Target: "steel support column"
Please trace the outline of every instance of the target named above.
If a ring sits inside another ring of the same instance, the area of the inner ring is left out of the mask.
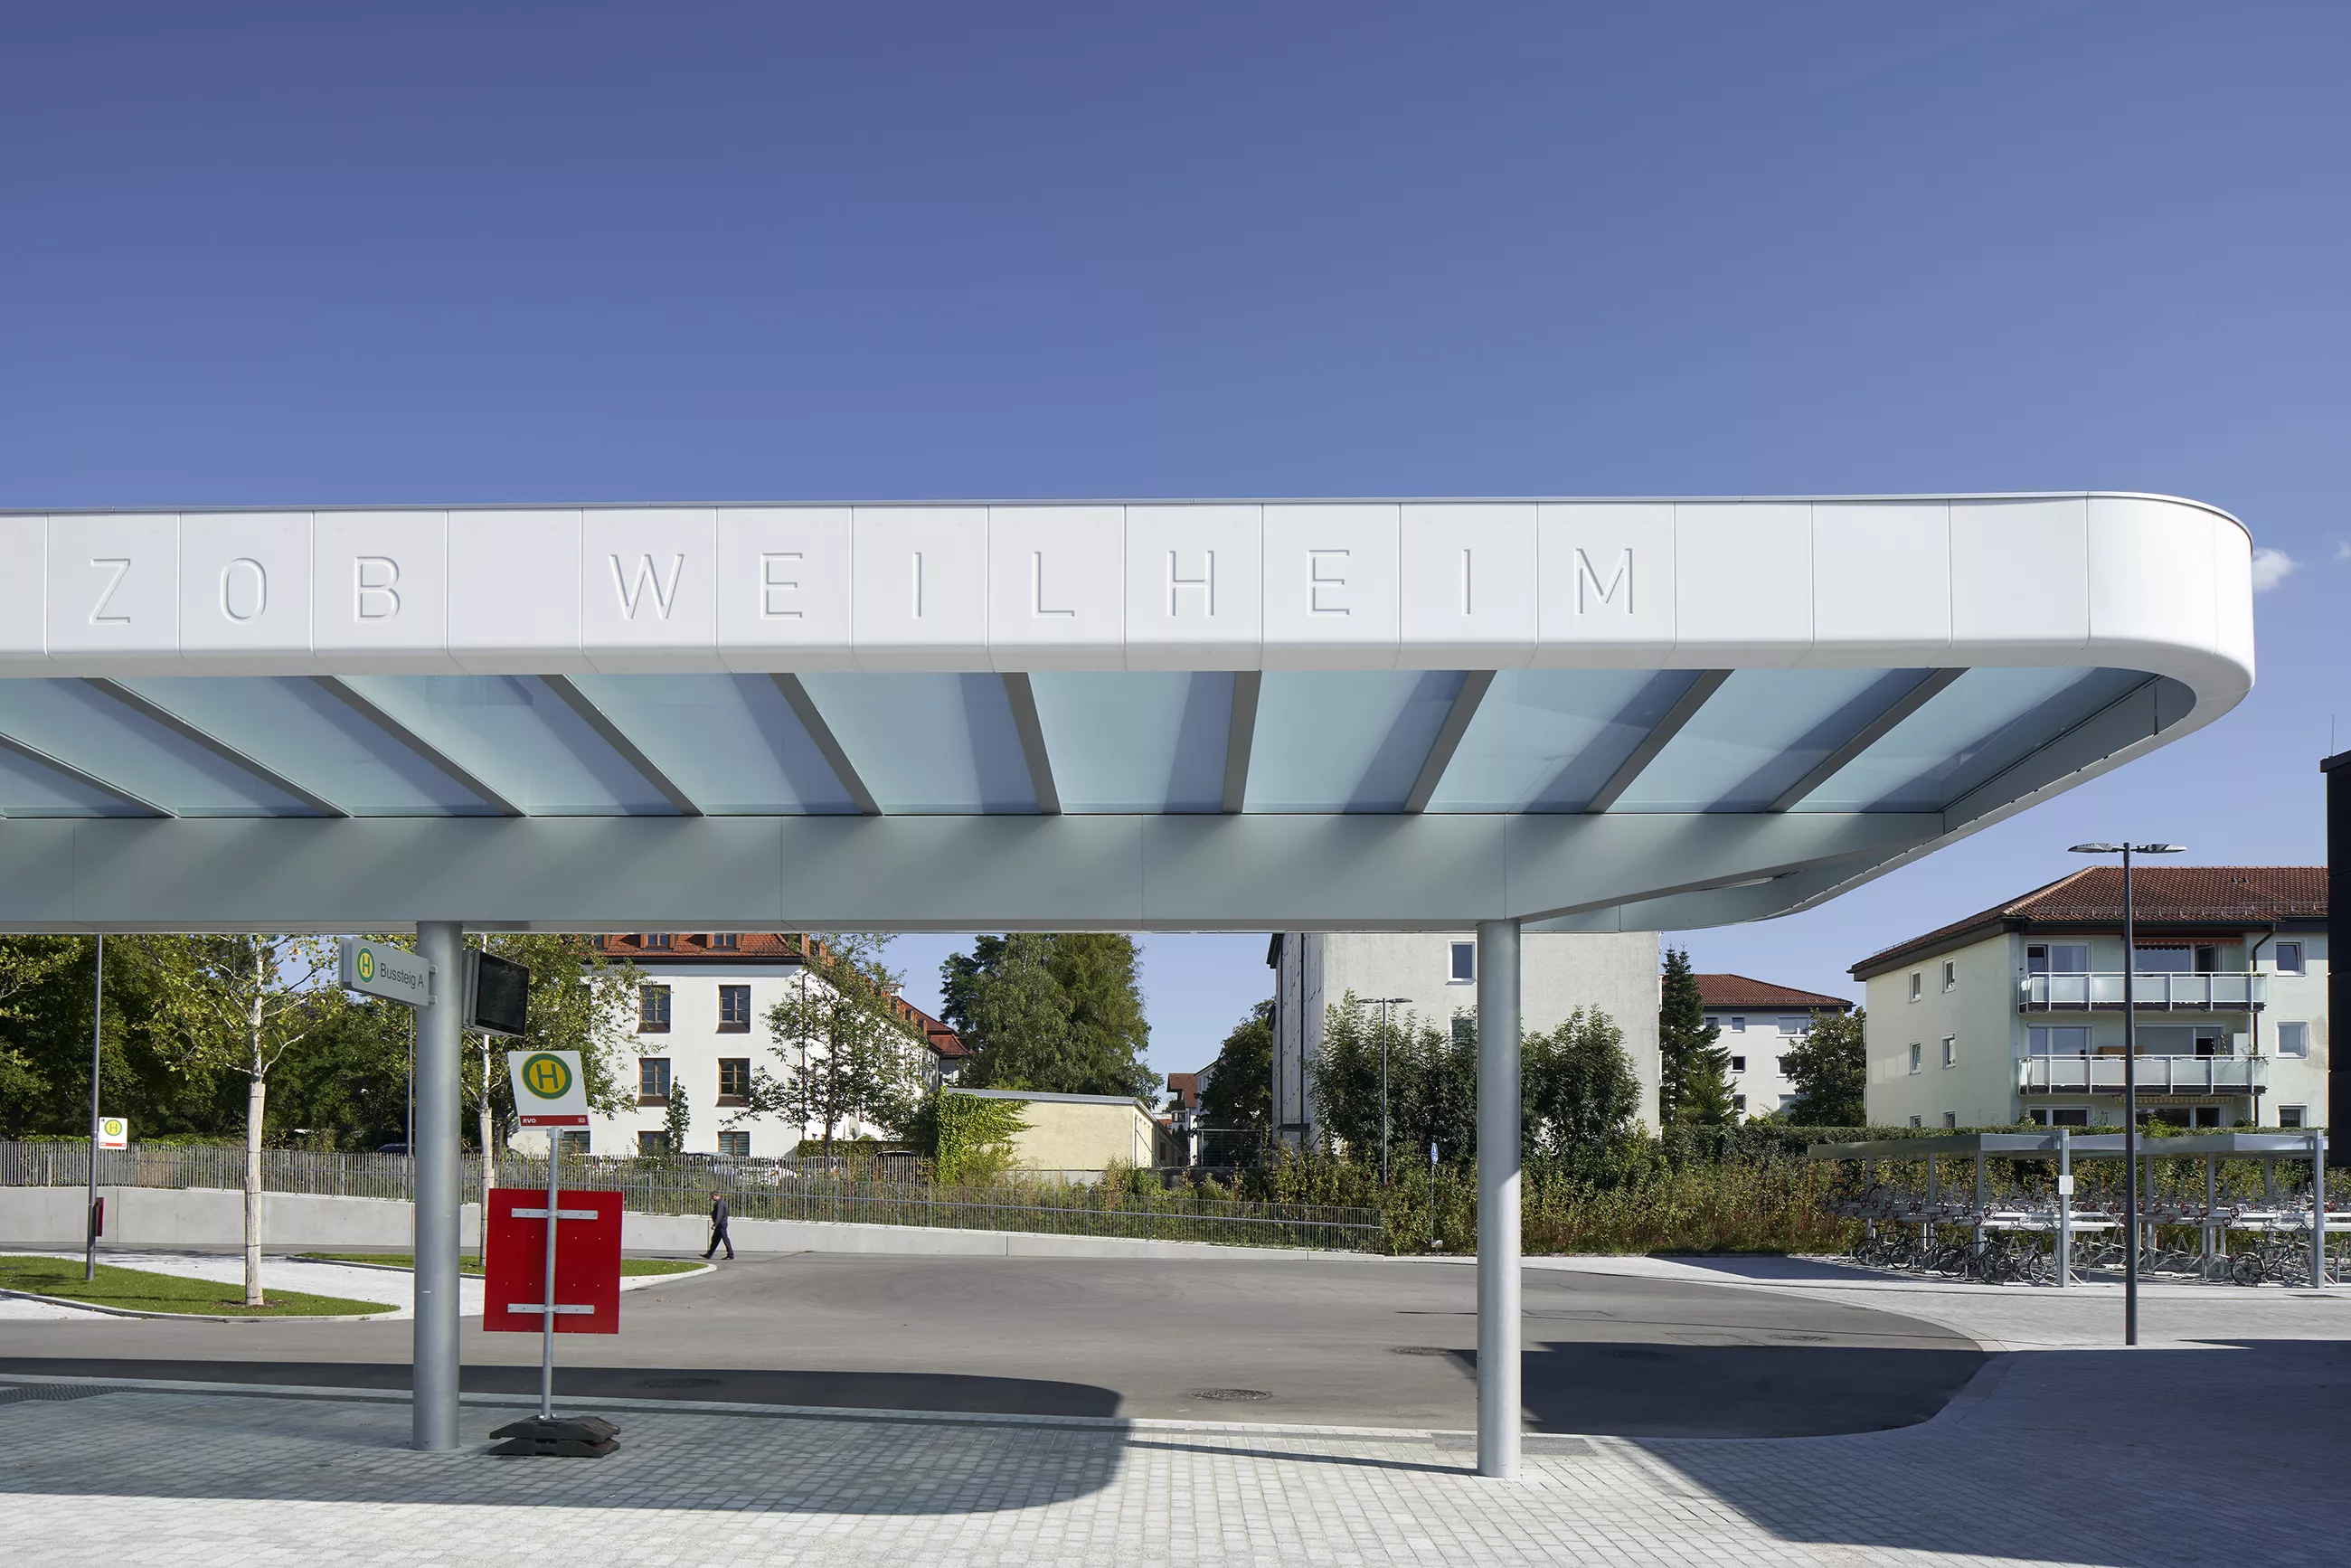
[[[415,1218],[413,1448],[430,1451],[452,1450],[459,1447],[459,1285],[463,1182],[460,1134],[464,985],[462,927],[455,922],[418,922],[417,951],[433,967],[433,1005],[418,1009],[415,1019],[413,1197]]]
[[[1478,1026],[1477,1097],[1478,1249],[1478,1471],[1482,1476],[1509,1479],[1520,1475],[1521,1408],[1520,1210],[1520,935],[1519,922],[1480,921],[1476,927]]]

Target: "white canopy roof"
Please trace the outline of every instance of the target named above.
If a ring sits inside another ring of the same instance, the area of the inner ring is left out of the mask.
[[[2252,680],[2250,541],[2235,519],[2200,504],[2138,495],[1960,497],[447,508],[0,515],[0,929],[393,928],[423,918],[540,927],[1426,928],[1514,916],[1560,928],[1687,927],[1798,909],[2211,720]]]

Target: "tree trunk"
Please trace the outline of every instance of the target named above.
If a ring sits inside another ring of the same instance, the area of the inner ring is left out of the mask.
[[[246,1305],[257,1308],[266,1304],[261,1276],[262,1204],[261,1163],[262,1133],[266,1108],[266,1078],[256,1070],[249,1079],[246,1121],[246,1162],[244,1190],[244,1272]]]

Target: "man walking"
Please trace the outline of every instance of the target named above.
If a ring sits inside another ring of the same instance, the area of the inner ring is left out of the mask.
[[[721,1192],[713,1190],[710,1215],[711,1235],[710,1244],[704,1256],[708,1260],[722,1244],[726,1247],[727,1260],[734,1260],[735,1255],[728,1231],[728,1207]]]

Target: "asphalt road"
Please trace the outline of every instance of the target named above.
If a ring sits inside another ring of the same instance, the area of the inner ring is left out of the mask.
[[[1458,1429],[1474,1426],[1474,1270],[1468,1262],[1283,1258],[1145,1260],[934,1258],[800,1254],[747,1257],[716,1272],[628,1293],[619,1335],[558,1338],[558,1392],[568,1397],[669,1397],[827,1406],[1248,1420]],[[1524,1274],[1524,1401],[1529,1430],[1633,1436],[1768,1437],[1838,1434],[1910,1425],[1936,1413],[1985,1359],[1977,1344],[1942,1327],[1902,1315],[1735,1286],[1532,1270]],[[112,1322],[0,1322],[0,1373],[405,1388],[410,1323]],[[467,1390],[536,1392],[539,1336],[486,1333],[469,1317],[461,1339]]]

